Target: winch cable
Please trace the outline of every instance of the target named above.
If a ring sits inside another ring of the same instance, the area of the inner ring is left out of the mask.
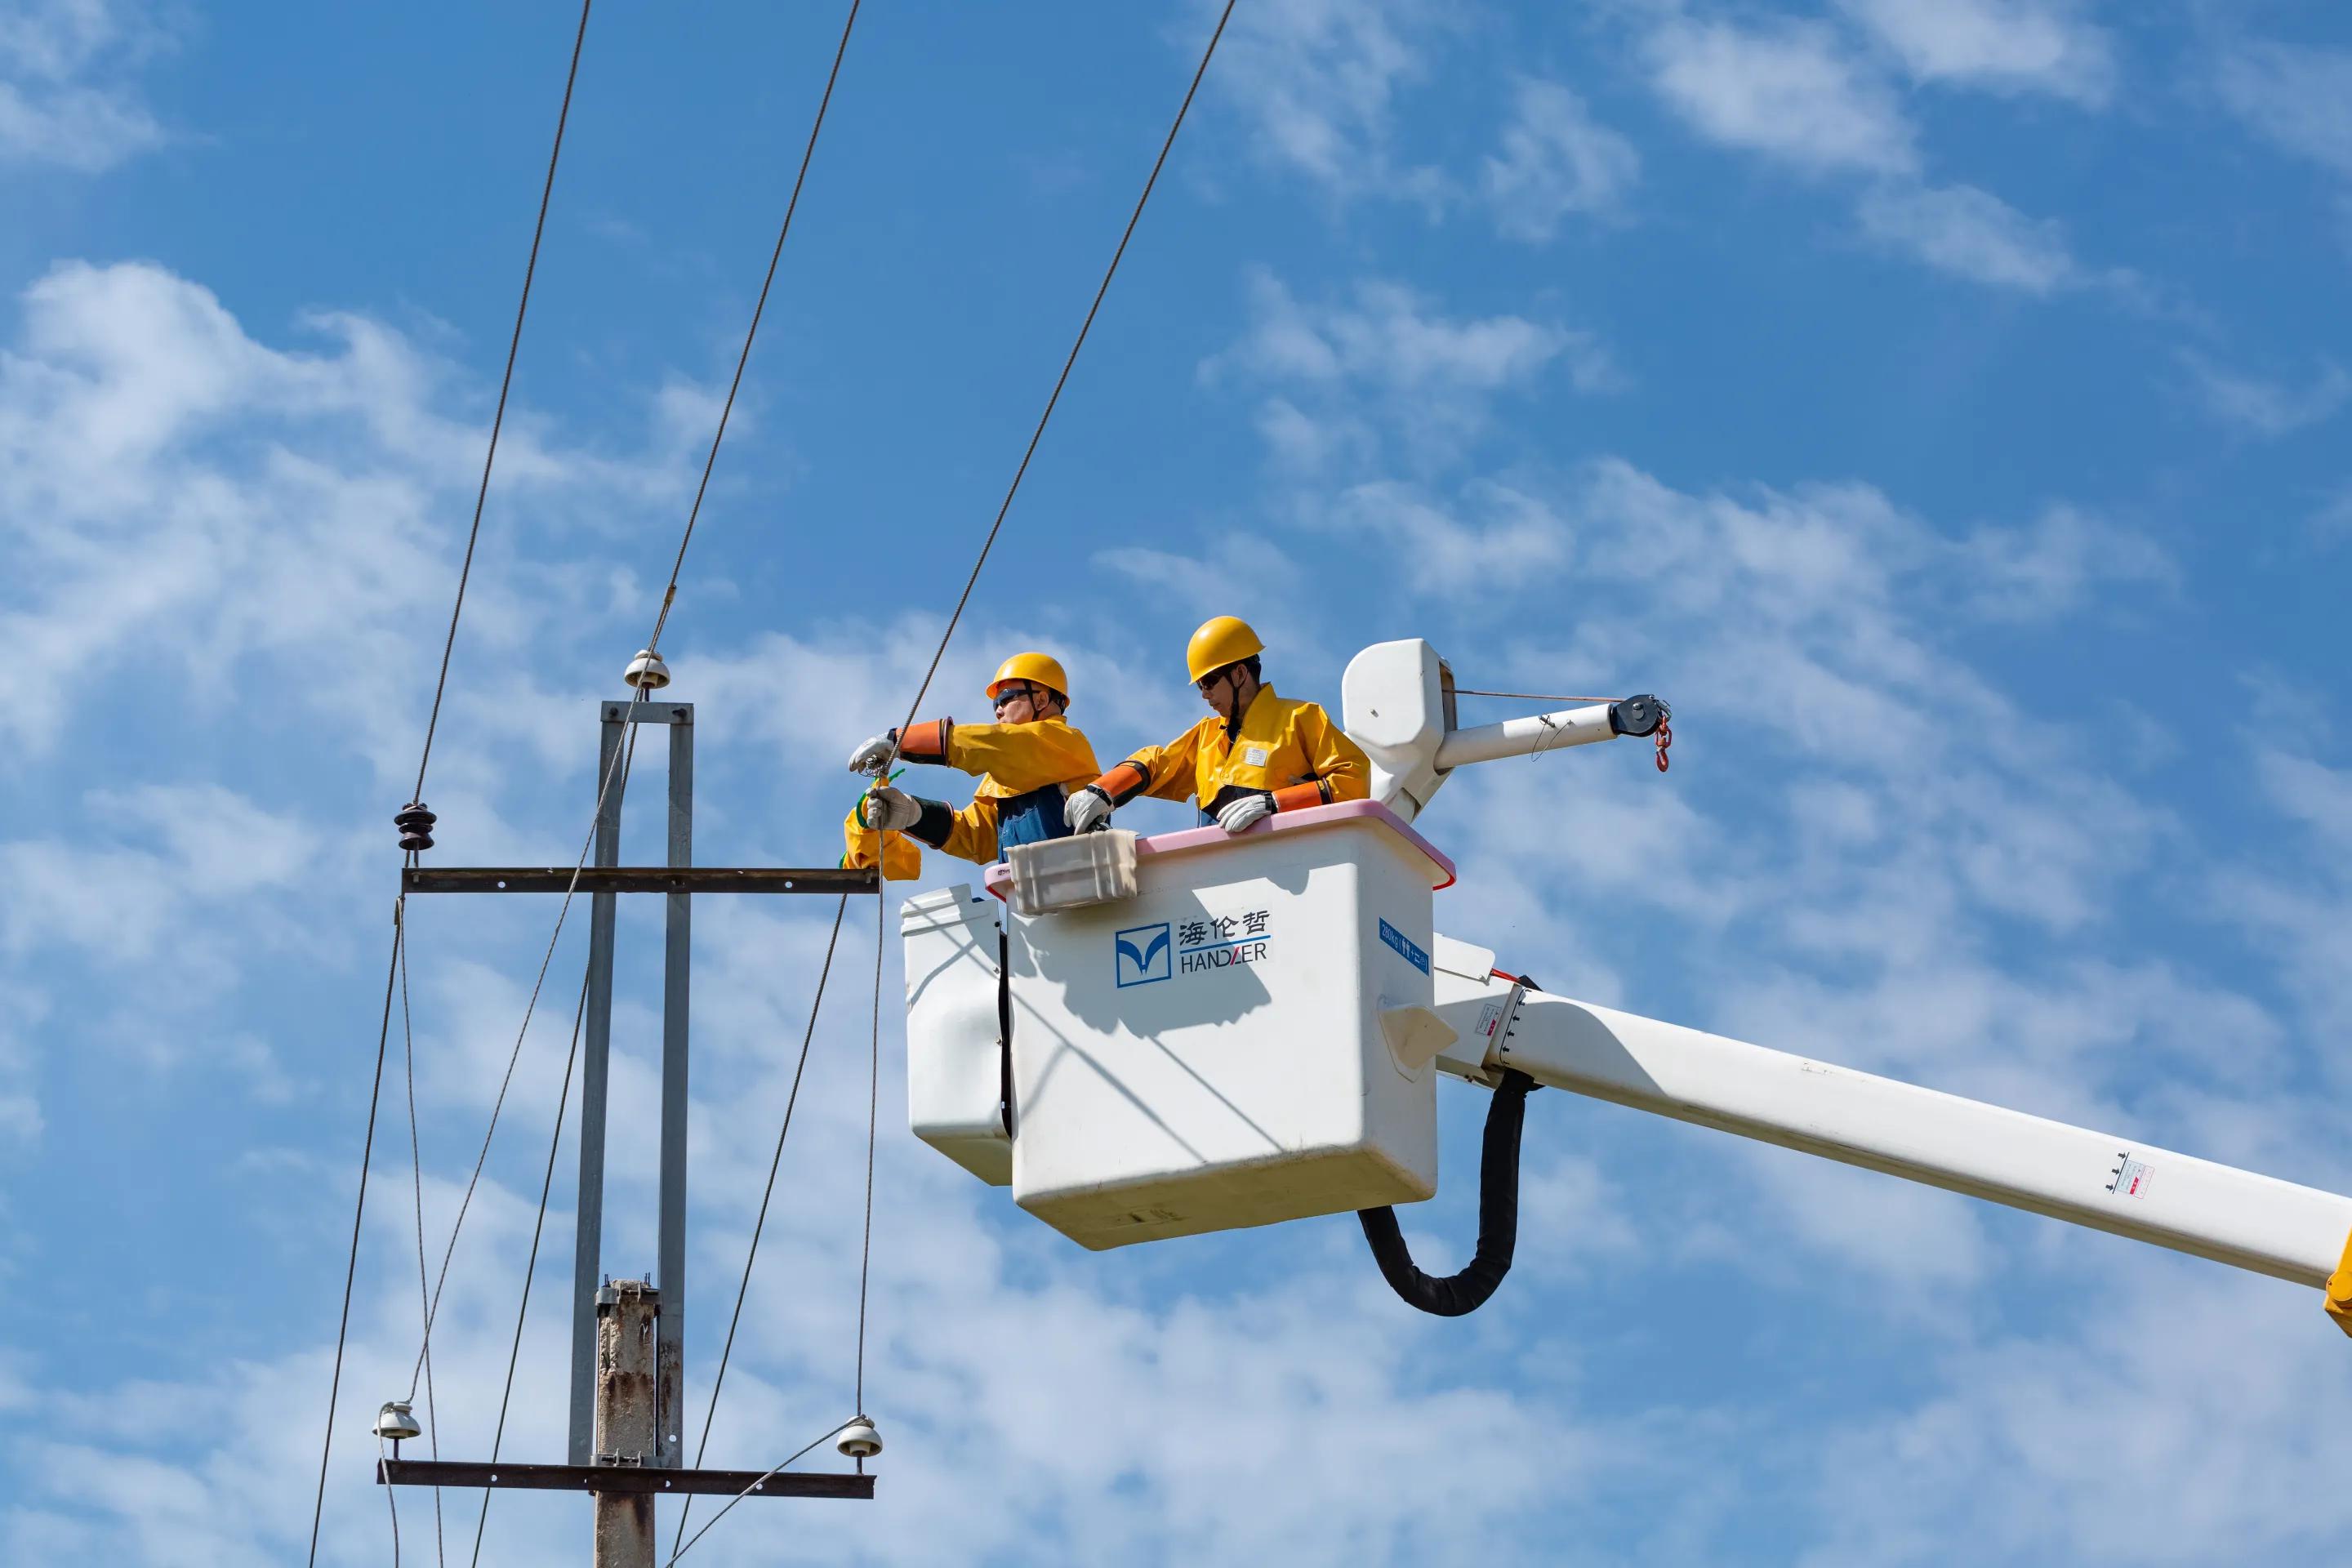
[[[1488,1108],[1482,1145],[1478,1237],[1473,1260],[1456,1274],[1442,1278],[1429,1276],[1413,1264],[1392,1206],[1359,1210],[1359,1220],[1381,1271],[1399,1297],[1421,1311],[1449,1317],[1467,1314],[1486,1302],[1507,1274],[1514,1260],[1517,1215],[1520,1147],[1527,1095],[1538,1086],[1525,1072],[1506,1068]]]
[[[706,1451],[724,1382],[781,1164],[781,1160],[809,1056],[826,979],[831,968],[845,913],[847,893],[838,899],[836,911],[774,1149],[721,1353],[714,1377],[693,1465],[699,1469]],[[683,1498],[672,1553],[679,1552],[695,1497],[690,1493]]]

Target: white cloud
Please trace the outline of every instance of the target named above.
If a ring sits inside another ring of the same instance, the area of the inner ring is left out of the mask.
[[[1273,0],[1236,10],[1210,74],[1212,82],[1253,123],[1252,153],[1262,161],[1305,175],[1339,197],[1375,195],[1435,202],[1443,199],[1444,181],[1432,167],[1395,164],[1391,153],[1394,99],[1424,74],[1422,37],[1443,19],[1443,13],[1412,0]],[[1188,32],[1178,37],[1183,47],[1196,50],[1200,41]],[[1194,13],[1213,16],[1213,6]]]
[[[1458,502],[1449,503],[1408,486],[1386,480],[1351,486],[1310,517],[1315,526],[1341,536],[1372,539],[1404,565],[1400,584],[1413,593],[1441,597],[1478,596],[1504,577],[1559,571],[1569,561],[1572,538],[1563,520],[1540,499],[1487,480],[1469,486]]]
[[[2075,508],[2053,505],[2026,529],[1980,531],[1963,543],[1971,559],[1965,600],[1975,612],[1998,620],[2047,620],[2084,601],[2093,587],[2109,584],[2177,585],[2180,578],[2177,563],[2152,540]]]
[[[2104,104],[2113,93],[2115,68],[2110,43],[2104,32],[2081,19],[2078,6],[2064,0],[1839,0],[1841,7],[1871,33],[1916,79],[2005,91],[2045,93],[2094,106]]]
[[[1645,43],[1654,87],[1669,106],[1704,136],[1723,144],[1765,154],[1808,171],[1856,170],[1884,174],[1907,173],[1916,164],[1913,131],[1891,89],[1847,55],[1829,27],[1788,21],[1754,29],[1675,17],[1654,28]]]
[[[2323,362],[2308,388],[2302,389],[2225,368],[2196,352],[2183,352],[2181,358],[2207,410],[2218,421],[2262,437],[2279,438],[2331,419],[2352,396],[2352,375],[2332,362]]]
[[[2259,134],[2286,151],[2352,178],[2352,52],[2295,47],[2273,42],[2249,42],[2224,55],[2218,68],[2217,84],[2222,103]]]
[[[2126,1561],[2153,1563],[2285,1563],[2340,1551],[2352,1510],[2331,1479],[2342,1462],[2340,1437],[2307,1418],[2311,1388],[2337,1375],[2345,1348],[2310,1292],[2116,1247],[2102,1249],[2105,1268],[2083,1277],[2079,1331],[2000,1339],[1935,1357],[1938,1390],[1896,1416],[1860,1424],[1821,1453],[1815,1484],[1827,1536],[1802,1558],[1808,1568],[1889,1568],[1952,1562],[1957,1541],[1972,1564]]]
[[[169,35],[137,0],[28,0],[0,12],[0,163],[57,166],[86,173],[100,172],[164,143],[166,134],[126,78],[132,68],[169,44]]]
[[[1892,184],[1876,187],[1864,196],[1857,210],[1864,234],[1880,244],[1912,256],[1934,268],[1987,285],[2043,296],[2078,281],[2081,275],[2055,221],[2030,219],[1994,195],[1975,187]]]
[[[150,263],[60,264],[26,289],[16,347],[0,353],[0,536],[31,588],[0,611],[0,636],[17,646],[73,647],[83,697],[134,666],[146,680],[176,672],[194,701],[214,701],[262,669],[277,672],[291,701],[362,739],[390,773],[415,747],[413,692],[432,679],[415,628],[446,611],[453,574],[429,569],[454,542],[449,527],[478,476],[486,429],[441,414],[452,372],[380,324],[352,315],[312,317],[329,352],[280,351],[251,338],[209,291]],[[553,610],[595,586],[563,570],[533,574],[524,595],[503,568],[518,531],[609,528],[619,508],[679,498],[692,460],[668,396],[655,407],[646,450],[620,458],[547,448],[528,409],[509,409],[464,635],[478,647],[515,649],[537,634]],[[21,694],[11,719],[34,755],[56,743],[75,708],[61,687],[37,684]]]
[[[2323,500],[2307,523],[2310,533],[2321,545],[2331,545],[2352,538],[2352,483],[2339,488]]]
[[[1248,276],[1253,321],[1243,340],[1202,363],[1199,373],[1206,383],[1243,374],[1284,390],[1260,410],[1259,426],[1278,458],[1305,469],[1370,448],[1365,422],[1377,419],[1422,453],[1451,453],[1482,429],[1497,395],[1528,387],[1558,365],[1580,392],[1612,391],[1621,381],[1603,345],[1590,332],[1514,314],[1473,318],[1448,318],[1411,288],[1382,280],[1360,280],[1348,302],[1308,303],[1297,299],[1278,279],[1260,268]]]
[[[1515,85],[1513,118],[1503,132],[1500,151],[1485,160],[1479,186],[1502,235],[1536,243],[1550,239],[1562,221],[1573,214],[1601,215],[1613,211],[1640,175],[1640,159],[1630,141],[1593,121],[1581,99],[1562,84],[1524,76]]]

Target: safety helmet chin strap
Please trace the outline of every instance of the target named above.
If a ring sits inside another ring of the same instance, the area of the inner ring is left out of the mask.
[[[1233,662],[1211,677],[1208,686],[1202,689],[1203,697],[1220,682],[1225,685],[1232,700],[1232,710],[1224,716],[1229,736],[1236,731],[1244,716],[1239,682],[1245,670],[1246,660]]]

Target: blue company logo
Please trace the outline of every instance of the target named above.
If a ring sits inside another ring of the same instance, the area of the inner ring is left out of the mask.
[[[1430,973],[1430,962],[1426,952],[1382,919],[1378,925],[1381,941],[1425,974]]]
[[[1119,988],[1167,980],[1172,975],[1171,927],[1167,921],[1152,925],[1127,929],[1115,933],[1115,983]]]

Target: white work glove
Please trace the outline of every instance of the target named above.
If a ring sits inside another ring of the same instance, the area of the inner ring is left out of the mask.
[[[1219,825],[1229,833],[1240,833],[1260,820],[1274,814],[1275,809],[1272,794],[1263,791],[1254,791],[1230,801],[1216,813]]]
[[[864,820],[870,828],[880,832],[903,831],[913,827],[922,817],[922,806],[918,800],[894,786],[884,784],[870,792],[863,803]]]
[[[1094,785],[1089,785],[1068,797],[1065,810],[1066,823],[1073,834],[1084,834],[1107,826],[1114,806],[1107,793]]]
[[[889,731],[866,740],[851,753],[847,765],[849,772],[875,775],[893,755],[895,743]]]

